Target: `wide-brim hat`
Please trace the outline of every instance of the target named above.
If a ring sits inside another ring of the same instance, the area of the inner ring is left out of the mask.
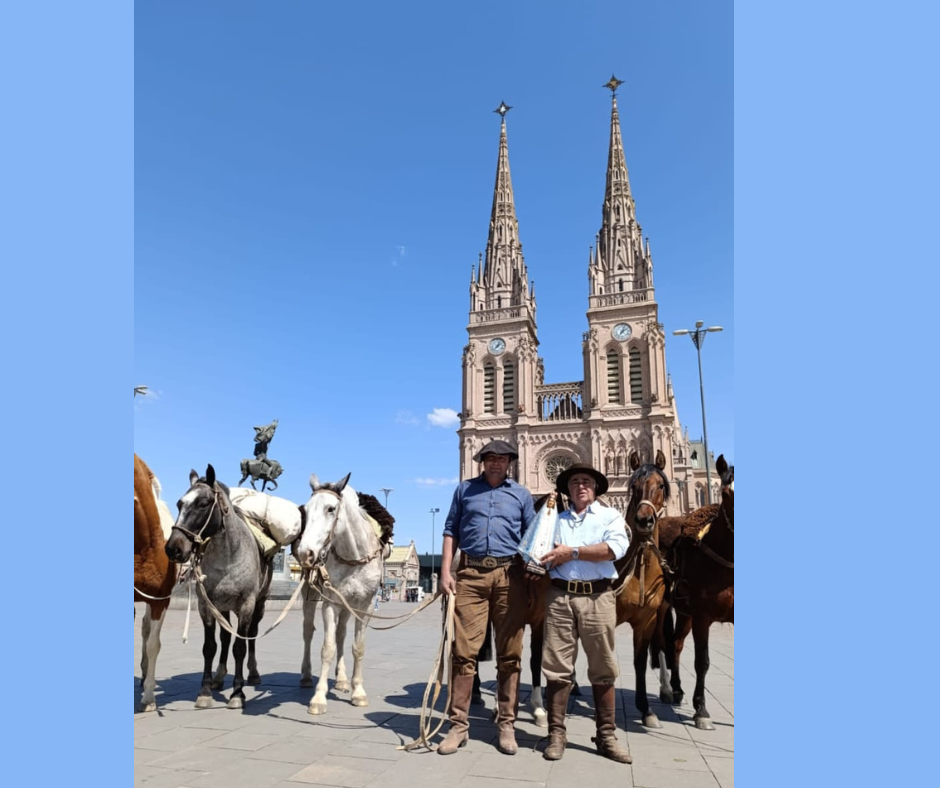
[[[565,495],[569,495],[568,483],[573,476],[580,473],[593,477],[596,483],[595,496],[599,497],[605,493],[609,487],[608,479],[603,474],[587,464],[581,463],[575,463],[557,476],[556,483],[556,491]]]
[[[493,440],[482,448],[473,458],[475,462],[482,462],[485,455],[492,454],[504,456],[508,456],[513,460],[518,459],[518,453],[515,447],[507,441],[501,440]]]

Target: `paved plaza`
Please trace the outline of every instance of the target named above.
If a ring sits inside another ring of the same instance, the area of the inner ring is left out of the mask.
[[[441,611],[436,603],[393,630],[368,632],[364,676],[369,706],[352,707],[348,695],[329,691],[327,715],[310,716],[306,707],[315,690],[298,687],[302,648],[300,603],[275,630],[258,642],[258,661],[263,684],[244,688],[248,701],[241,712],[224,708],[231,691],[232,657],[224,694],[216,693],[216,708],[200,710],[193,708],[202,675],[202,625],[195,608],[191,615],[188,644],[182,643],[186,603],[175,598],[162,631],[162,647],[157,664],[157,713],[136,713],[140,690],[140,625],[144,606],[138,604],[134,627],[134,785],[156,788],[296,788],[313,785],[359,788],[561,788],[605,785],[650,788],[732,788],[734,776],[734,639],[731,625],[712,626],[707,704],[716,730],[699,732],[692,724],[693,644],[689,637],[682,665],[686,701],[676,708],[658,702],[658,676],[649,670],[647,679],[652,707],[664,725],[661,730],[645,730],[635,709],[631,629],[627,626],[618,628],[617,642],[620,670],[617,714],[620,744],[626,743],[633,757],[633,765],[616,764],[597,755],[590,738],[594,731],[593,702],[589,686],[570,699],[567,722],[569,743],[563,759],[552,763],[541,758],[548,730],[537,727],[525,703],[529,695],[528,644],[524,656],[517,738],[521,749],[514,757],[501,754],[495,747],[496,731],[490,715],[495,703],[495,662],[480,665],[486,708],[471,706],[470,744],[445,758],[426,750],[407,752],[395,748],[417,737],[422,697],[434,662],[441,631]],[[380,616],[412,612],[416,606],[392,601],[381,605]],[[275,621],[287,601],[271,600],[261,630]],[[314,645],[314,675],[319,674],[320,625],[319,610]],[[578,677],[587,676],[583,655],[579,656]],[[347,643],[347,670],[352,675],[351,649]]]

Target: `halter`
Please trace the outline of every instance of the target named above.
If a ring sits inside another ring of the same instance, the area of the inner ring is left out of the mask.
[[[312,567],[309,568],[311,586],[315,585],[318,576],[328,577],[325,565],[327,559],[332,548],[333,537],[343,502],[342,495],[333,490],[324,488],[314,490],[312,495],[323,493],[333,495],[338,499],[340,504],[337,508],[324,543]],[[339,562],[349,565],[358,565],[370,563],[382,552],[383,546],[380,542],[376,550],[364,558],[356,559],[346,559],[340,556],[333,549],[333,555]]]
[[[213,494],[213,502],[205,521],[197,534],[181,526],[174,524],[171,530],[178,530],[185,534],[193,544],[194,557],[201,558],[206,546],[211,540],[211,536],[207,538],[203,539],[202,534],[208,525],[217,506],[218,506],[223,518],[228,514],[228,508],[220,501],[221,489],[216,485],[210,488]],[[210,486],[203,482],[196,482],[208,487]],[[224,529],[224,518],[222,527]]]

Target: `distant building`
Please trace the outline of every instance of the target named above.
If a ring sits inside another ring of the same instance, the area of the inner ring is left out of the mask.
[[[442,555],[438,554],[432,555],[428,553],[418,555],[420,567],[419,585],[428,593],[432,593],[436,590],[440,580],[440,572],[442,560]],[[433,568],[436,579],[432,583],[432,558],[433,560]]]
[[[413,539],[407,547],[393,547],[391,554],[385,563],[383,587],[388,599],[400,601],[406,601],[409,589],[417,589],[419,585],[419,560]]]

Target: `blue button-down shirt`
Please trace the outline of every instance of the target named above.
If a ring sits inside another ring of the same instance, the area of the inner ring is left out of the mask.
[[[495,556],[499,557],[514,556],[527,526],[534,518],[535,514],[532,496],[526,488],[514,480],[508,478],[496,487],[491,487],[482,475],[460,483],[455,491],[450,509],[445,522],[444,535],[453,537],[461,551],[472,557]]]
[[[572,560],[550,570],[551,577],[566,580],[592,581],[602,579],[617,579],[617,572],[613,562],[624,556],[629,546],[629,540],[624,519],[617,509],[603,506],[595,501],[589,504],[582,516],[574,513],[573,509],[569,509],[559,514],[556,539],[563,544],[573,547],[582,547],[606,542],[614,554],[614,559],[597,562],[580,560]]]

